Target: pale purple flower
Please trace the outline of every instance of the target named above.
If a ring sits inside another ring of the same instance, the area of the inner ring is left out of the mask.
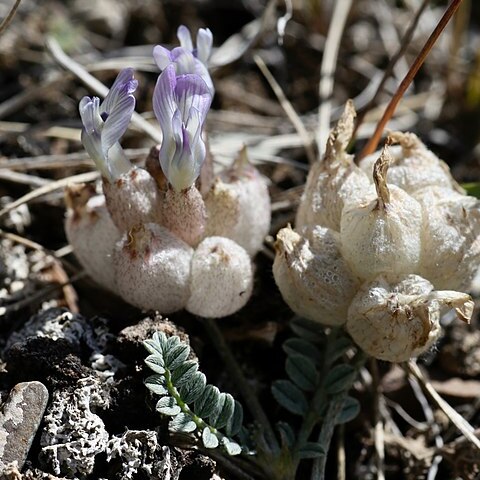
[[[83,97],[79,105],[79,110],[83,125],[81,140],[86,150],[104,177],[111,182],[124,173],[130,170],[131,165],[118,142],[126,131],[135,107],[135,100],[133,93],[137,87],[138,83],[133,76],[133,69],[127,68],[120,72],[107,95],[101,104],[99,97]]]
[[[159,69],[163,71],[170,63],[174,64],[177,75],[194,73],[202,77],[202,78],[209,88],[213,97],[214,91],[213,83],[208,71],[207,63],[212,51],[213,36],[209,29],[198,29],[195,49],[190,32],[186,26],[182,25],[177,29],[177,36],[180,42],[180,47],[175,48],[171,51],[162,46],[158,45],[154,47],[153,54],[154,59]]]
[[[190,187],[199,176],[201,167],[205,159],[206,151],[205,145],[201,137],[202,129],[212,98],[211,92],[204,80],[197,74],[192,73],[177,75],[175,66],[172,62],[163,70],[158,79],[153,96],[153,108],[163,133],[163,139],[159,154],[161,167],[168,180],[175,190],[180,191]]]

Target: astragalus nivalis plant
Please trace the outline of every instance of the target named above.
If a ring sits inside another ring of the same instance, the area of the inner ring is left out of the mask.
[[[296,219],[296,229],[286,228],[279,232],[276,243],[276,256],[273,269],[276,282],[286,302],[299,315],[327,326],[344,326],[355,342],[366,352],[376,358],[393,362],[400,362],[419,355],[431,347],[441,333],[440,318],[447,309],[454,309],[460,320],[469,321],[473,311],[473,300],[466,292],[480,262],[480,201],[466,195],[453,179],[447,166],[425,147],[415,135],[408,133],[391,133],[382,152],[363,159],[358,167],[346,150],[353,133],[355,113],[352,102],[348,102],[341,118],[329,137],[325,157],[311,168]]]
[[[80,262],[93,279],[137,307],[169,313],[185,308],[196,315],[213,318],[230,315],[245,305],[251,294],[253,283],[252,257],[260,249],[270,224],[270,202],[266,184],[259,173],[249,162],[243,150],[231,168],[216,177],[203,175],[201,186],[200,177],[207,153],[203,129],[215,90],[206,65],[212,49],[212,33],[207,29],[199,29],[195,46],[187,28],[183,26],[177,30],[181,46],[170,51],[161,46],[155,46],[153,53],[155,61],[161,71],[153,93],[153,109],[162,131],[162,143],[153,151],[159,157],[149,159],[147,168],[131,165],[119,143],[128,126],[135,107],[134,93],[138,85],[130,68],[121,71],[103,102],[96,97],[84,97],[78,105],[83,124],[82,142],[102,175],[103,195],[93,195],[90,187],[70,187],[66,191],[67,207],[66,232]]]

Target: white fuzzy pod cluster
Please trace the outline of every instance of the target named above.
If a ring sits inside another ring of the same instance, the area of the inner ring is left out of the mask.
[[[480,261],[480,202],[466,195],[451,176],[447,166],[425,147],[414,134],[392,133],[383,151],[364,159],[358,168],[346,151],[353,131],[354,109],[349,101],[341,118],[329,137],[325,157],[311,168],[297,216],[297,232],[288,228],[280,231],[277,237],[274,276],[285,300],[297,314],[326,325],[343,325],[362,349],[376,358],[396,362],[417,356],[430,348],[440,334],[439,319],[446,309],[453,309],[461,320],[470,321],[474,305],[469,295],[460,292],[468,289]]]
[[[65,225],[67,236],[79,260],[89,275],[101,285],[119,295],[128,302],[142,309],[171,313],[185,308],[196,315],[215,318],[230,315],[242,308],[251,296],[253,284],[253,270],[251,258],[261,247],[270,225],[270,202],[267,187],[258,171],[247,162],[244,151],[239,159],[231,169],[212,182],[212,187],[202,195],[194,185],[183,191],[174,190],[154,172],[134,167],[114,181],[103,180],[104,195],[91,197],[92,191],[87,187],[68,189],[66,196],[68,209]]]
[[[211,236],[222,236],[232,239],[245,249],[252,257],[261,249],[265,237],[268,233],[270,227],[271,215],[270,199],[266,183],[256,168],[249,163],[245,148],[243,149],[232,168],[220,175],[214,182],[205,199],[207,214],[206,235]]]

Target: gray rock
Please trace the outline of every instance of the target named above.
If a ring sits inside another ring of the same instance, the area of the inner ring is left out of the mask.
[[[81,380],[74,391],[58,390],[54,392],[51,404],[45,418],[45,423],[40,442],[41,446],[40,459],[42,463],[47,465],[56,475],[77,476],[85,476],[91,473],[94,468],[96,455],[106,450],[108,439],[108,434],[101,418],[92,411],[98,407],[105,408],[107,406],[103,397],[103,386],[98,378],[91,377]]]
[[[15,462],[20,470],[23,466],[33,440],[44,414],[45,409],[47,405],[49,396],[47,388],[41,383],[37,381],[18,383],[11,391],[0,413],[0,470],[4,469],[6,465]]]

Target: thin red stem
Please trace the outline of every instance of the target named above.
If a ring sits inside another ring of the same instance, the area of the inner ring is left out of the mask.
[[[388,105],[381,119],[377,125],[375,132],[363,149],[359,156],[360,159],[374,152],[377,147],[383,132],[386,125],[393,115],[398,104],[419,70],[433,46],[453,15],[461,4],[462,0],[452,0],[441,19],[413,63]]]

